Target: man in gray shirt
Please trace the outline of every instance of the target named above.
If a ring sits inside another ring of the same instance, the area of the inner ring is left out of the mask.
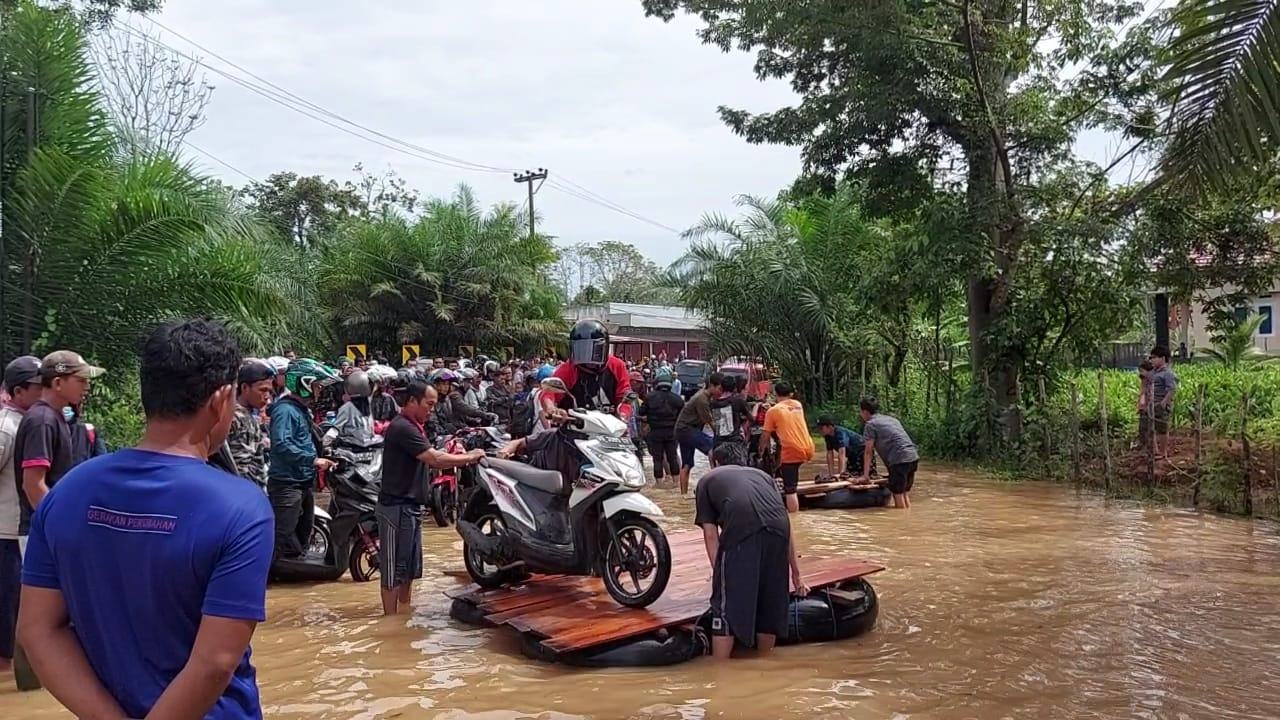
[[[877,400],[867,397],[860,401],[860,414],[864,424],[862,432],[865,442],[862,483],[869,482],[868,472],[873,458],[873,452],[878,452],[888,471],[888,486],[893,498],[894,507],[900,509],[910,509],[910,493],[918,466],[919,455],[915,444],[897,419],[879,413]]]
[[[1169,426],[1169,419],[1178,385],[1178,379],[1170,367],[1170,352],[1165,346],[1155,346],[1149,356],[1153,367],[1150,379],[1154,404],[1151,411],[1154,422],[1155,433],[1154,452],[1159,452],[1162,438],[1165,444],[1165,451],[1167,455],[1167,438]]]

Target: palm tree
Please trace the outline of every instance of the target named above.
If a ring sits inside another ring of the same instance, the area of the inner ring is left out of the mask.
[[[547,239],[527,236],[527,218],[512,205],[502,204],[485,211],[479,205],[470,189],[463,185],[452,198],[427,200],[419,220],[391,217],[351,220],[320,248],[318,279],[325,305],[332,310],[334,324],[344,338],[387,348],[403,342],[422,342],[435,353],[451,353],[460,345],[475,345],[488,350],[509,346],[540,347],[564,333],[559,297],[547,281],[546,270],[555,259]]]
[[[1165,101],[1172,109],[1170,139],[1161,165],[1164,178],[1190,188],[1222,188],[1237,178],[1264,172],[1274,162],[1280,137],[1280,4],[1264,0],[1183,0],[1169,20],[1176,37],[1166,50],[1167,61]]]
[[[1205,349],[1206,353],[1228,368],[1234,370],[1275,361],[1277,357],[1268,355],[1256,347],[1253,339],[1265,318],[1260,315],[1254,315],[1213,336],[1214,347],[1210,349]]]
[[[137,338],[149,325],[171,316],[196,314],[220,318],[236,329],[249,352],[266,351],[310,325],[311,292],[286,246],[272,242],[262,228],[234,199],[172,156],[163,153],[135,154],[113,135],[96,93],[81,24],[70,13],[23,3],[14,8],[0,32],[0,47],[5,48],[0,76],[11,72],[36,89],[36,136],[29,139],[11,128],[27,128],[27,102],[10,92],[0,96],[0,110],[5,116],[2,158],[10,159],[3,174],[3,241],[0,245],[0,336],[5,339],[4,355],[71,346],[104,362],[126,362],[135,355]]]

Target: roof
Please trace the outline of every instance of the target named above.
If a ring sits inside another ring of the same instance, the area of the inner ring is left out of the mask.
[[[705,327],[703,316],[693,310],[681,307],[626,303],[607,303],[599,305],[582,305],[565,307],[564,318],[570,321],[586,319],[595,319],[604,321],[609,324],[622,327],[649,328],[665,330],[696,330]]]

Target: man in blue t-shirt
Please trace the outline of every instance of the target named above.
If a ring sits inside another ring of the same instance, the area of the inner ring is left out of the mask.
[[[865,441],[862,435],[848,428],[838,425],[833,417],[825,416],[819,419],[818,429],[825,442],[827,470],[830,476],[847,474],[857,476],[862,474],[863,452]],[[874,473],[874,460],[872,470]]]
[[[223,443],[235,413],[236,377],[241,358],[237,343],[222,325],[207,320],[165,323],[149,335],[142,347],[140,377],[146,428],[139,446],[87,461],[66,474],[39,503],[33,516],[25,562],[18,634],[37,675],[52,695],[77,717],[129,718],[160,717],[256,720],[263,716],[248,645],[258,622],[264,621],[266,582],[274,545],[271,504],[258,488],[207,465],[205,460]]]

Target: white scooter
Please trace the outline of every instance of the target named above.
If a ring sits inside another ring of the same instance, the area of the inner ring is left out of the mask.
[[[644,608],[658,599],[667,587],[672,567],[671,551],[665,533],[650,517],[662,517],[662,509],[638,491],[645,485],[643,469],[626,434],[626,424],[614,416],[596,411],[569,410],[569,419],[556,431],[576,449],[582,464],[581,474],[568,492],[559,471],[539,469],[523,463],[488,457],[477,466],[479,484],[463,511],[457,527],[464,540],[464,561],[471,578],[484,588],[523,580],[529,573],[601,576],[608,593],[621,605]]]

